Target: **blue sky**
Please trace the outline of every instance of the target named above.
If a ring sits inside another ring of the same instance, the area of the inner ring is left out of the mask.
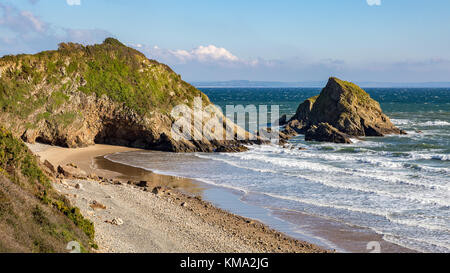
[[[296,0],[260,1],[230,0],[226,1],[202,0],[183,1],[115,0],[0,0],[0,54],[34,53],[42,50],[55,49],[60,41],[72,41],[85,44],[98,43],[108,36],[116,37],[124,43],[142,51],[149,57],[168,64],[188,81],[247,80],[281,81],[300,81],[323,80],[332,75],[354,81],[416,82],[421,81],[450,81],[450,0]]]

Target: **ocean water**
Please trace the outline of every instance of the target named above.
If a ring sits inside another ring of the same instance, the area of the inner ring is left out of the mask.
[[[303,136],[298,136],[289,142],[295,149],[288,149],[273,145],[252,146],[248,152],[232,154],[172,154],[161,160],[144,152],[110,155],[109,159],[163,173],[193,178],[215,185],[240,190],[246,194],[246,202],[269,209],[287,209],[325,217],[356,226],[368,228],[383,236],[384,240],[415,250],[425,252],[450,252],[450,89],[366,89],[369,94],[381,104],[384,111],[398,127],[408,132],[407,136],[389,136],[382,138],[366,138],[349,145],[305,142]],[[321,89],[291,88],[203,88],[212,101],[225,109],[225,105],[233,104],[280,105],[281,114],[293,115],[299,103],[319,93]],[[298,150],[299,145],[307,150]]]

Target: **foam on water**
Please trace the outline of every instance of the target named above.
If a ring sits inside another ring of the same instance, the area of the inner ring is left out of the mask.
[[[434,121],[429,121],[422,123],[417,124],[420,126],[450,126],[450,122],[438,120]]]
[[[388,241],[415,250],[427,252],[450,252],[450,112],[448,107],[450,100],[450,90],[403,90],[372,90],[371,96],[378,100],[394,124],[407,131],[409,135],[378,138],[355,139],[354,143],[349,145],[326,143],[306,143],[302,135],[290,141],[291,148],[284,148],[274,145],[251,146],[249,152],[232,154],[207,154],[201,153],[157,156],[144,152],[113,155],[107,158],[118,162],[132,165],[165,174],[181,176],[196,179],[207,183],[240,191],[246,194],[248,201],[262,207],[284,209],[317,215],[353,225],[369,228],[382,235]],[[318,90],[275,90],[246,90],[205,90],[213,101],[219,104],[269,104],[266,95],[275,103],[279,103],[284,113],[294,113],[299,101],[317,94]],[[241,99],[233,101],[233,93],[240,91]],[[430,100],[430,94],[435,94],[440,99]],[[299,146],[307,150],[298,150]],[[425,99],[430,103],[424,105]]]
[[[190,168],[185,168],[163,171],[144,162],[132,165],[165,174],[178,175],[199,180],[216,186],[220,186],[240,191],[246,194],[262,194],[272,198],[297,203],[291,206],[309,206],[306,212],[325,216],[336,216],[336,210],[342,214],[340,219],[351,224],[355,224],[372,229],[378,232],[389,230],[386,226],[392,225],[408,227],[408,229],[421,228],[426,239],[427,232],[449,233],[448,218],[440,218],[435,216],[418,218],[403,213],[400,208],[414,209],[420,213],[431,209],[436,211],[440,208],[450,207],[449,180],[441,177],[438,172],[443,168],[431,167],[427,170],[419,169],[412,169],[394,157],[382,157],[378,152],[358,150],[356,154],[342,153],[331,151],[328,155],[318,148],[307,151],[296,151],[268,145],[264,146],[250,147],[250,152],[235,154],[196,154],[197,158],[215,163],[210,171],[203,169],[203,173],[196,173],[205,161],[200,161],[198,169],[191,166],[197,163],[191,160]],[[402,229],[398,228],[392,232],[398,242],[403,238]],[[384,219],[379,227],[377,221],[371,222],[371,217],[380,217]],[[122,163],[129,163],[110,155],[109,159]],[[422,251],[432,250],[422,242]],[[348,216],[343,212],[360,214],[360,216]],[[135,156],[147,157],[149,153],[141,153]],[[366,219],[355,223],[352,218]],[[418,172],[417,176],[411,177],[411,172]],[[330,215],[324,209],[331,209]],[[405,161],[413,161],[408,156]],[[366,155],[361,160],[361,154]],[[417,241],[413,247],[418,247]]]

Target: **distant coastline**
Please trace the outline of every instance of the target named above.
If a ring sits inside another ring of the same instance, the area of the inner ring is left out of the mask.
[[[234,80],[230,81],[190,81],[191,84],[198,88],[321,88],[326,85],[326,81],[316,81],[294,82],[263,81]],[[356,81],[355,83],[363,88],[450,88],[450,82],[422,82],[412,83],[390,82],[360,82]]]

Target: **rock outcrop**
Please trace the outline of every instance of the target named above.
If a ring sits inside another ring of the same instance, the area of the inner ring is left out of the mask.
[[[405,134],[405,132],[394,126],[389,119],[382,111],[379,103],[374,100],[363,90],[355,84],[332,77],[319,96],[313,97],[300,104],[295,115],[291,119],[288,123],[284,132],[286,135],[291,136],[298,134],[307,134],[307,140],[312,140],[329,142],[350,143],[349,137],[368,136],[383,136],[389,134]]]
[[[286,113],[285,115],[283,115],[279,118],[278,123],[279,126],[283,126],[287,124],[288,122]]]
[[[289,122],[289,125],[293,130],[304,133],[310,122],[310,114],[316,101],[319,96],[315,96],[306,100],[305,102],[301,103],[297,109],[296,113],[291,119]]]
[[[58,167],[57,171],[66,178],[84,179],[88,176],[86,172],[85,172],[79,168],[75,168],[75,167],[68,165],[64,165],[66,166],[58,166]]]
[[[37,142],[73,148],[96,144],[108,144],[175,152],[213,152],[217,150],[244,150],[243,144],[258,142],[253,136],[218,113],[223,120],[224,130],[232,131],[233,138],[225,140],[216,139],[212,130],[203,130],[207,120],[192,125],[192,136],[200,136],[200,138],[175,138],[172,134],[172,126],[176,120],[170,113],[175,106],[184,105],[193,110],[195,99],[199,100],[202,107],[200,115],[207,118],[212,114],[205,109],[212,105],[207,96],[183,80],[166,65],[148,59],[137,50],[127,47],[114,39],[108,37],[103,44],[88,46],[70,43],[60,45],[59,50],[42,52],[35,55],[6,56],[0,59],[0,121],[17,136],[30,143]]]
[[[316,125],[311,126],[309,130],[306,132],[305,136],[305,140],[308,141],[316,141],[327,142],[342,143],[349,144],[353,142],[350,140],[350,136],[346,134],[341,132],[329,124],[327,123],[320,123],[320,124],[316,126]]]

